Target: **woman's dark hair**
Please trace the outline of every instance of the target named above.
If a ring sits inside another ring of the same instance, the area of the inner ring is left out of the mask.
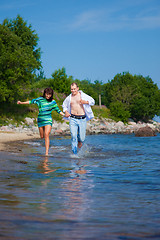
[[[53,95],[54,93],[52,88],[46,88],[45,90],[44,88],[43,97],[44,98],[45,98],[45,94],[51,94],[51,97],[48,99],[46,100],[50,102],[53,100]]]

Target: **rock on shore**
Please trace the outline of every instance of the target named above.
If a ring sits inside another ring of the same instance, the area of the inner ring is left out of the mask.
[[[135,136],[138,137],[145,137],[152,136],[156,136],[156,134],[154,130],[150,127],[148,126],[144,126],[146,127],[142,127],[138,129],[135,133]]]
[[[141,122],[136,123],[132,120],[129,121],[127,125],[120,121],[116,122],[110,119],[104,118],[98,119],[100,118],[95,118],[87,122],[87,133],[88,135],[93,134],[114,134],[118,133],[123,134],[129,134],[136,133],[139,129],[147,126],[151,128],[154,132],[160,132],[160,123],[159,123],[155,121],[150,121],[149,123],[145,123]],[[22,121],[21,125],[17,126],[10,124],[6,126],[2,126],[0,127],[0,131],[11,132],[22,132],[30,134],[35,134],[39,133],[38,128],[34,123],[35,119],[26,117],[24,124]],[[61,123],[53,120],[53,122],[51,134],[54,135],[66,135],[70,134],[69,125],[68,121],[65,121],[65,120]]]

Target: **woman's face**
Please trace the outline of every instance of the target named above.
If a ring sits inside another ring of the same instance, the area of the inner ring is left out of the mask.
[[[51,98],[51,94],[45,93],[45,97],[46,99],[50,99]]]

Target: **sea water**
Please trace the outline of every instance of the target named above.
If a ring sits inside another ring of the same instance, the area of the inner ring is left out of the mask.
[[[44,140],[23,141],[19,143],[20,152],[10,153],[1,152],[0,161],[0,239],[13,240],[33,240],[43,240],[60,239],[64,240],[81,239],[135,240],[146,239],[160,239],[160,135],[153,137],[142,137],[138,138],[133,135],[93,135],[87,136],[84,145],[79,151],[77,155],[72,154],[70,137],[51,137],[50,146],[50,153],[49,157],[44,157],[45,149]]]

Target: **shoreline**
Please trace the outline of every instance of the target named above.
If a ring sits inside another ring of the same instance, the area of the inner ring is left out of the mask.
[[[135,134],[140,128],[149,127],[155,132],[159,133],[160,131],[160,123],[153,121],[146,123],[140,122],[136,123],[133,121],[129,121],[127,125],[120,121],[116,122],[110,119],[100,118],[102,119],[95,118],[87,122],[86,135],[109,134]],[[34,119],[29,118],[25,118],[26,124],[25,123],[17,127],[16,126],[11,124],[4,126],[0,127],[0,151],[13,152],[21,151],[21,149],[17,147],[19,141],[38,139],[40,138],[39,134],[38,127],[34,125]],[[64,121],[60,123],[60,122],[53,121],[53,124],[51,132],[51,136],[70,136],[70,131],[68,122],[64,120]]]
[[[21,141],[35,139],[39,138],[39,135],[37,134],[27,133],[21,132],[23,133],[15,132],[10,132],[0,131],[0,151],[4,151],[9,152],[7,151],[12,151],[12,149],[15,150],[15,147],[11,146],[12,144],[15,145],[17,141]]]

